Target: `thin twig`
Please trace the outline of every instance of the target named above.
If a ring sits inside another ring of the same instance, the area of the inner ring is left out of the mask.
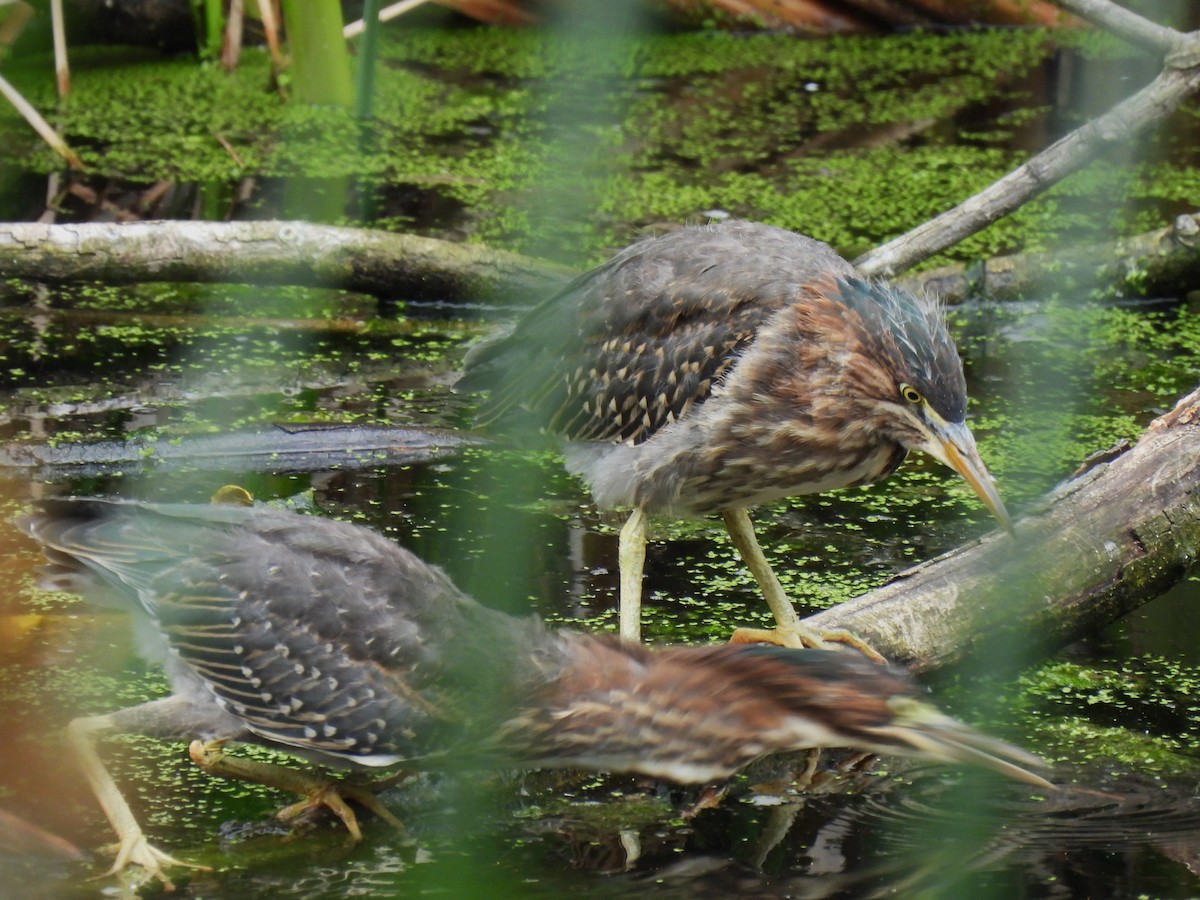
[[[73,169],[83,171],[85,167],[76,154],[69,148],[65,142],[32,105],[28,103],[9,82],[0,75],[0,92],[26,120],[52,149],[66,160]]]
[[[222,147],[239,167],[244,168],[246,163],[233,146],[223,134],[219,132],[214,133],[215,138]]]
[[[429,1],[430,0],[403,0],[380,9],[379,18],[380,23],[389,21]],[[350,39],[360,36],[365,28],[365,22],[360,19],[345,26],[343,31],[344,39]]]

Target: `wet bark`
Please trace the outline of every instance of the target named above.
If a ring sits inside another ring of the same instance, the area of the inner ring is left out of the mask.
[[[898,279],[901,284],[918,285],[942,298],[945,303],[955,304],[973,297],[985,297],[990,300],[1018,300],[1037,296],[1049,286],[1056,289],[1065,284],[1104,285],[1109,295],[1161,297],[1182,295],[1200,285],[1200,215],[1179,215],[1170,227],[1113,242],[1072,248],[1052,253],[1035,253],[998,257],[977,264],[949,266]]]
[[[563,285],[570,273],[565,269],[518,254],[404,234],[294,222],[265,221],[228,223],[157,221],[144,223],[52,225],[36,223],[0,223],[0,276],[50,283],[88,281],[122,284],[160,281],[218,283],[285,284],[340,288],[368,293],[387,299],[530,303]]]
[[[1017,522],[1014,535],[999,532],[904,572],[887,585],[807,619],[805,624],[822,629],[849,628],[890,659],[923,673],[958,664],[971,657],[1010,661],[1030,660],[1115,620],[1166,591],[1193,570],[1200,558],[1200,388],[1180,401],[1173,411],[1154,421],[1134,446],[1070,479],[1046,499],[1045,508]]]
[[[122,284],[162,281],[217,283],[293,284],[355,290],[390,299],[531,305],[564,285],[572,271],[535,259],[479,246],[384,232],[292,222],[240,222],[220,223],[164,221],[142,223],[53,225],[21,223],[0,224],[0,277],[51,283],[95,281]],[[1182,215],[1168,228],[1114,242],[1041,254],[1002,257],[971,266],[953,266],[926,272],[905,280],[924,285],[952,303],[977,295],[995,299],[1017,299],[1038,293],[1048,271],[1061,283],[1064,271],[1075,271],[1079,283],[1109,283],[1119,294],[1179,295],[1200,285],[1200,215]]]

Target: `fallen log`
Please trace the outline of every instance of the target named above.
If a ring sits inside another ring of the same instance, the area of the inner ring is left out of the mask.
[[[1200,558],[1200,392],[1199,388],[1181,400],[1171,412],[1154,421],[1135,445],[1071,478],[1048,497],[1044,509],[1017,522],[1014,535],[999,532],[903,572],[885,586],[805,619],[806,624],[819,629],[845,628],[861,636],[891,660],[923,673],[955,665],[971,657],[1032,659],[1119,618],[1166,591],[1190,572]]]
[[[0,276],[53,284],[98,280],[109,284],[168,282],[279,284],[339,288],[403,300],[531,305],[557,291],[577,272],[530,257],[429,238],[299,222],[160,222],[51,225],[36,223],[0,223]],[[1108,243],[1059,250],[1051,254],[1021,254],[967,266],[952,266],[904,277],[901,282],[928,286],[953,304],[971,296],[1013,300],[1044,289],[1046,271],[1069,272],[1085,283],[1113,284],[1113,291],[1154,296],[1180,295],[1200,283],[1200,214],[1178,216],[1170,227]]]
[[[58,225],[35,223],[0,223],[0,277],[45,282],[101,281],[107,284],[170,282],[280,284],[342,288],[400,300],[482,301],[508,295],[529,304],[561,287],[572,274],[563,268],[514,253],[410,235],[290,221],[227,222],[151,221],[134,223],[93,223]]]

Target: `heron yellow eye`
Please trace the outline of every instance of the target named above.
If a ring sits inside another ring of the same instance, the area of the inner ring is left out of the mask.
[[[904,400],[914,405],[922,403],[923,399],[921,393],[914,388],[906,384],[900,385],[900,394]]]

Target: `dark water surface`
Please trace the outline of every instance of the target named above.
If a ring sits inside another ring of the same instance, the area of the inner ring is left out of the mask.
[[[1048,757],[1062,791],[1048,797],[974,773],[880,760],[871,767],[822,772],[808,791],[792,784],[805,760],[767,760],[733,783],[724,799],[703,809],[702,793],[629,778],[532,772],[418,777],[383,794],[408,827],[402,836],[371,820],[358,847],[329,818],[291,835],[271,818],[291,798],[199,774],[180,745],[137,739],[109,741],[103,751],[156,845],[215,871],[178,874],[182,897],[529,896],[867,896],[1184,897],[1200,895],[1200,719],[1194,613],[1200,586],[1194,578],[1114,627],[1043,661],[1016,661],[989,682],[939,684],[939,701],[966,719]],[[551,451],[459,443],[477,399],[451,391],[466,345],[494,326],[477,308],[386,304],[331,292],[152,285],[118,291],[9,285],[0,299],[0,342],[7,368],[0,376],[0,509],[6,522],[38,497],[70,493],[204,501],[223,483],[243,484],[262,500],[291,497],[323,514],[371,525],[448,571],[459,585],[490,606],[592,628],[615,628],[616,521],[600,517]],[[1083,286],[1048,286],[1045,296],[1005,307],[977,304],[952,315],[971,381],[973,431],[1011,509],[1019,514],[1089,454],[1132,435],[1200,379],[1200,306],[1185,297],[1135,305],[1097,301]],[[166,684],[137,657],[125,618],[31,587],[37,553],[5,523],[0,544],[9,589],[0,596],[0,814],[0,894],[19,898],[120,896],[119,880],[84,880],[101,869],[109,828],[63,747],[65,722],[162,695]],[[932,464],[915,458],[884,485],[780,504],[756,513],[763,544],[797,604],[814,610],[865,591],[897,572],[994,527],[966,487]],[[647,637],[654,642],[723,640],[736,625],[765,623],[767,613],[716,522],[654,524],[647,573]],[[425,438],[407,453],[271,455],[288,442],[279,426],[410,429]],[[756,154],[725,131],[723,149],[688,162],[697,172],[745,173]],[[610,208],[611,222],[552,239],[506,232],[514,242],[622,241],[637,229]],[[972,125],[1013,116],[1033,101],[1005,94],[973,103]],[[725,86],[732,108],[760,71],[747,66]],[[90,854],[82,862],[29,828],[31,822]],[[738,213],[767,219],[771,201],[749,198]],[[1102,200],[1090,195],[1066,215],[1086,219]],[[1052,111],[1049,133],[1079,113],[1070,105]],[[1019,129],[1006,137],[1010,153],[1037,137]],[[757,159],[756,176],[788,168],[782,161]],[[658,86],[637,81],[639,103],[652,104]],[[660,138],[659,163],[683,154]],[[476,227],[462,209],[448,233]],[[238,453],[203,442],[232,436]],[[85,459],[83,441],[105,448]],[[682,142],[685,123],[664,131]],[[371,327],[332,327],[357,318]]]
[[[1054,759],[1062,793],[1047,798],[973,773],[880,761],[870,772],[824,773],[822,787],[803,793],[789,783],[805,760],[769,761],[734,783],[723,803],[688,817],[699,795],[635,779],[543,774],[424,776],[383,795],[409,826],[405,837],[371,821],[364,844],[352,848],[331,819],[296,837],[271,824],[270,814],[287,801],[270,792],[209,779],[192,768],[183,746],[138,739],[109,742],[105,753],[158,845],[218,870],[190,875],[182,896],[342,897],[417,892],[535,896],[578,890],[609,897],[649,891],[668,896],[869,896],[917,891],[1035,897],[1193,895],[1200,887],[1191,869],[1200,822],[1192,749],[1176,740],[1172,754],[1155,744],[1110,758],[1094,733],[1056,734],[1056,707],[1035,690],[1023,696],[1010,673],[991,684],[954,684],[943,699],[960,714]],[[616,523],[601,520],[552,455],[482,445],[445,451],[430,461],[383,466],[361,461],[332,470],[278,471],[257,457],[248,469],[230,462],[70,465],[10,473],[4,483],[6,510],[16,513],[30,497],[68,493],[204,500],[220,484],[238,482],[265,499],[298,495],[324,513],[370,524],[444,568],[466,589],[490,605],[603,628],[615,627]],[[440,351],[432,361],[390,346],[387,360],[372,360],[377,338],[340,342],[330,355],[323,337],[296,344],[248,329],[238,336],[211,325],[176,332],[161,360],[183,371],[194,353],[206,354],[199,381],[143,378],[155,355],[130,342],[109,349],[113,409],[10,403],[9,440],[59,433],[122,439],[219,409],[256,434],[271,426],[255,410],[308,411],[314,418],[438,429],[462,426],[472,401],[448,389],[466,336],[460,326],[430,321],[421,339]],[[29,588],[36,553],[6,527],[4,560],[15,589],[5,594],[0,703],[8,728],[0,752],[4,809],[90,850],[109,838],[106,824],[62,748],[61,729],[72,715],[102,711],[161,694],[164,684],[137,656],[123,618]],[[869,588],[893,572],[993,526],[950,476],[915,460],[886,485],[759,511],[764,540],[798,602],[818,607]],[[662,524],[649,557],[647,634],[654,641],[724,639],[732,625],[765,621],[765,610],[717,526]],[[1186,632],[1197,584],[1188,581],[1127,624],[1070,649],[1057,662],[1082,668],[1123,665],[1149,651],[1184,668],[1198,661]],[[32,887],[25,896],[94,896],[105,882],[81,882],[86,866],[51,858],[41,849],[0,859]],[[1159,707],[1130,697],[1117,718],[1097,716],[1103,728],[1183,738],[1200,730],[1200,716],[1186,706],[1164,726]],[[277,368],[338,367],[339,376],[279,390]],[[57,335],[42,347],[68,373],[76,334],[66,313]],[[980,424],[1007,415],[1010,400],[976,381]],[[1019,372],[1011,356],[1023,341],[991,338],[988,364]],[[1020,320],[1046,315],[1033,307],[1006,311],[1009,335],[1027,334]],[[984,426],[984,455],[998,458],[1000,484],[1015,475]],[[1188,309],[1174,306],[1162,328],[1176,328]]]

